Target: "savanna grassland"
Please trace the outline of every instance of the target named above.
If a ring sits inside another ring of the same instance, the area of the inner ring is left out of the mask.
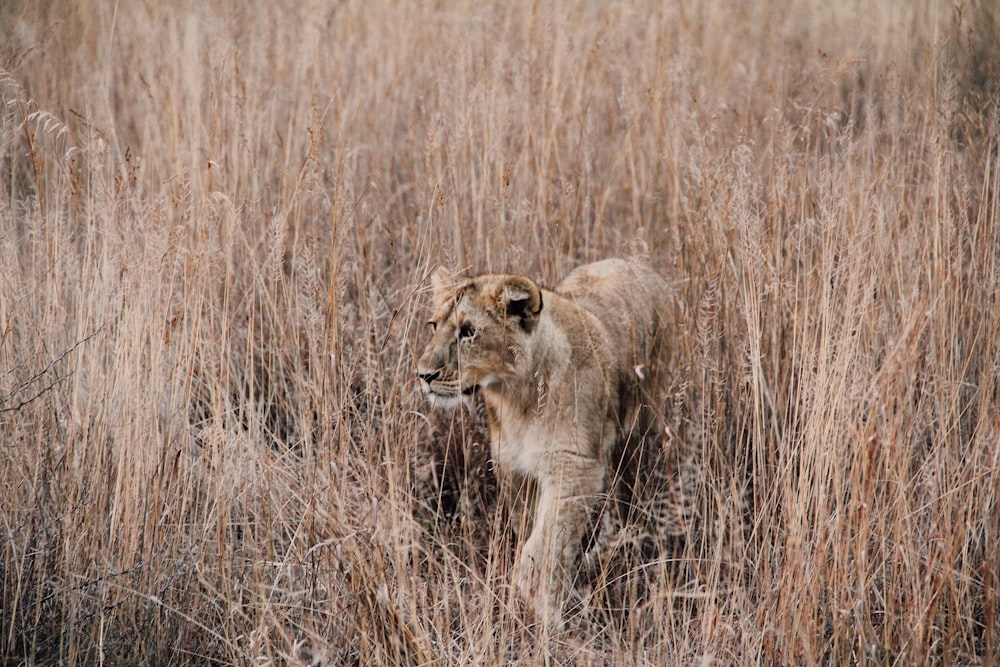
[[[5,664],[557,664],[608,665],[990,664],[1000,650],[1000,175],[1000,16],[986,0],[610,2],[196,2],[5,1],[0,8],[0,648]],[[508,585],[513,549],[476,410],[433,413],[415,388],[414,361],[427,337],[428,275],[436,267],[525,273],[550,286],[583,261],[644,252],[674,288],[670,358],[652,464],[665,483],[639,502],[636,525],[604,526],[586,559],[564,629],[534,626]]]

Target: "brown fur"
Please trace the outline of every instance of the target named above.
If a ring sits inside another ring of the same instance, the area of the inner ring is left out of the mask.
[[[665,281],[643,262],[611,259],[577,268],[553,291],[542,289],[527,277],[491,274],[452,281],[441,270],[434,275],[434,333],[418,365],[424,391],[437,404],[458,405],[476,391],[481,391],[489,418],[492,458],[497,462],[502,484],[523,503],[529,485],[537,489],[531,530],[521,549],[515,574],[517,588],[541,620],[558,624],[583,535],[592,512],[608,489],[609,468],[632,440],[633,431],[641,424],[640,411],[659,364],[669,292]],[[522,524],[515,513],[515,529]]]

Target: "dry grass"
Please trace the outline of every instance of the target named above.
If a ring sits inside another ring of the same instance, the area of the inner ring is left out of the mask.
[[[605,2],[5,2],[0,9],[0,541],[0,652],[10,664],[290,663],[357,664],[918,664],[989,663],[1000,650],[1000,354],[998,116],[1000,17],[987,1]],[[506,582],[513,546],[501,526],[475,414],[431,415],[413,388],[413,357],[424,341],[425,276],[435,264],[530,273],[550,284],[582,261],[632,252],[638,242],[677,288],[675,347],[665,406],[667,450],[692,456],[704,474],[677,478],[699,513],[672,542],[607,550],[579,590],[593,595],[562,632],[545,633],[527,623]]]

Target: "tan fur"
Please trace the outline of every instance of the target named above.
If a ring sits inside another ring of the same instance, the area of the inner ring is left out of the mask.
[[[433,335],[417,366],[422,388],[435,404],[459,405],[476,391],[482,394],[489,418],[492,458],[497,462],[500,479],[523,504],[528,485],[536,489],[532,527],[518,558],[515,574],[516,587],[542,621],[558,624],[584,534],[592,514],[608,490],[608,475],[636,426],[642,401],[658,366],[669,293],[665,281],[642,261],[610,259],[576,268],[554,291],[540,289],[532,280],[519,276],[493,274],[453,280],[440,270],[433,278],[434,298]],[[515,511],[514,526],[521,524]]]

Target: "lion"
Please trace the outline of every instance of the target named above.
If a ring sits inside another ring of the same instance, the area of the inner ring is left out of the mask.
[[[513,499],[512,522],[515,532],[528,527],[524,514],[534,507],[530,530],[518,553],[513,578],[517,591],[541,622],[560,625],[563,606],[572,588],[572,572],[592,521],[623,466],[655,417],[653,390],[664,344],[669,297],[668,283],[642,259],[608,259],[576,268],[553,290],[544,289],[526,276],[494,274],[455,278],[439,267],[432,277],[433,334],[416,367],[423,393],[437,406],[461,406],[477,393],[483,398],[490,434],[490,449],[502,488]]]

